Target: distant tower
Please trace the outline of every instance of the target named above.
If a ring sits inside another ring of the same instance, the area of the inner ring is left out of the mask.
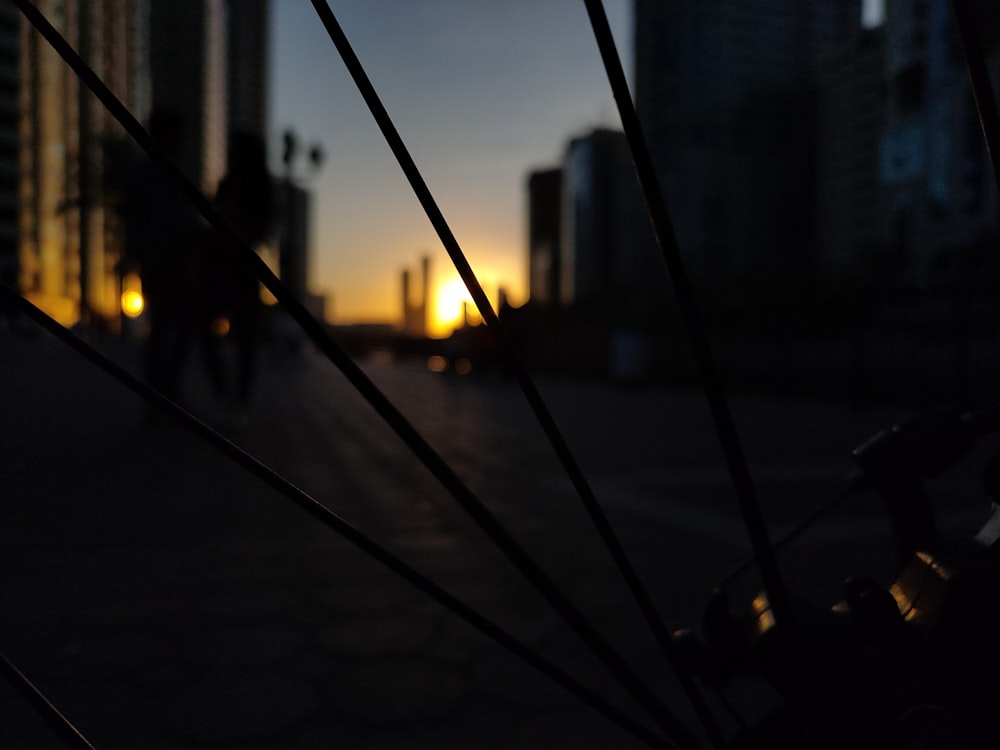
[[[430,283],[430,257],[424,256],[421,260],[421,299],[415,302],[411,301],[410,281],[411,277],[408,269],[403,270],[401,277],[402,284],[401,291],[402,295],[403,331],[406,335],[417,337],[427,336],[427,317],[430,295],[429,289]]]
[[[311,219],[311,192],[300,184],[296,176],[298,158],[300,154],[299,141],[293,131],[289,130],[284,133],[283,167],[284,173],[279,182],[279,207],[280,223],[278,249],[279,276],[296,298],[305,304],[316,317],[323,318],[325,303],[321,296],[313,295],[309,289],[310,270],[309,255],[309,238]],[[323,148],[316,143],[308,151],[308,175],[313,176],[318,172],[324,159]],[[332,309],[327,309],[326,314],[332,314]]]
[[[529,295],[532,302],[545,307],[559,304],[561,215],[560,207],[563,177],[563,169],[557,168],[532,172],[528,179],[528,249]]]
[[[402,313],[402,327],[404,333],[409,333],[412,325],[412,310],[410,302],[410,273],[409,269],[404,269],[401,273],[401,291]]]

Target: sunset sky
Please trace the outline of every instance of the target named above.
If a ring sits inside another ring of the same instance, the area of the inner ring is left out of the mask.
[[[331,0],[331,6],[488,294],[495,300],[497,286],[505,287],[516,304],[526,299],[526,253],[525,180],[530,169],[558,164],[568,139],[597,126],[619,127],[619,121],[582,1],[572,0]],[[445,287],[456,273],[309,2],[280,0],[272,4],[272,139],[275,164],[279,164],[281,132],[293,128],[305,146],[320,141],[328,157],[320,173],[303,181],[315,188],[312,262],[312,290],[330,295],[326,314],[334,322],[397,321],[401,314],[399,274],[408,267],[417,272],[422,254],[431,256],[433,287]],[[631,68],[631,0],[605,0],[605,7],[628,72]],[[307,175],[304,158],[298,171]]]

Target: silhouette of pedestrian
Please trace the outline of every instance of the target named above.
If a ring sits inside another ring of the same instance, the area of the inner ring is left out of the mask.
[[[145,352],[145,370],[148,383],[175,401],[179,396],[182,371],[194,332],[195,311],[191,305],[197,271],[196,252],[200,228],[197,213],[181,191],[156,163],[144,157],[129,172],[120,208],[125,230],[125,266],[139,269],[149,328]],[[182,145],[184,122],[176,113],[159,108],[151,114],[148,125],[149,133],[167,155],[176,161]]]
[[[244,415],[249,406],[257,368],[257,350],[262,328],[262,306],[259,281],[255,274],[217,243],[210,242],[206,247],[205,300],[207,312],[203,324],[209,326],[222,314],[228,319],[232,336],[235,342],[237,372],[234,405]],[[267,167],[265,146],[260,138],[250,133],[236,132],[230,135],[228,170],[216,190],[215,205],[246,245],[258,250],[272,239],[275,227],[276,211],[274,183]],[[217,348],[210,344],[207,354],[210,373],[218,395],[228,396],[230,389],[229,379]]]

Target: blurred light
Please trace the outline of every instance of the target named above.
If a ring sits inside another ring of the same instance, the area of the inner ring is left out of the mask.
[[[144,300],[141,293],[133,290],[127,290],[122,293],[121,298],[121,307],[122,311],[127,317],[134,318],[138,317],[142,312],[144,308]]]
[[[470,360],[466,358],[459,358],[454,364],[454,371],[460,375],[468,375],[472,370],[472,364]]]
[[[448,368],[448,362],[445,357],[438,355],[432,355],[427,361],[427,367],[433,372],[440,373],[446,371]]]
[[[886,15],[885,0],[862,0],[862,11],[861,24],[863,28],[870,29],[881,26],[885,21]]]
[[[141,291],[141,281],[139,275],[133,272],[124,275],[122,279],[122,291],[120,300],[121,310],[126,317],[135,318],[142,314],[144,307],[144,298]]]
[[[276,248],[266,244],[262,244],[254,249],[271,272],[277,276],[279,273],[279,261]],[[274,306],[279,301],[261,281],[258,285],[258,296],[261,303],[267,306]]]
[[[476,312],[476,307],[472,300],[464,283],[459,276],[453,276],[438,284],[434,295],[433,312],[431,323],[432,330],[439,335],[447,335],[455,328],[459,327],[464,323],[465,308]]]
[[[214,318],[210,326],[212,334],[218,337],[225,337],[230,331],[230,321],[224,315]]]
[[[269,289],[262,284],[259,284],[259,298],[262,303],[267,306],[273,306],[279,302]]]

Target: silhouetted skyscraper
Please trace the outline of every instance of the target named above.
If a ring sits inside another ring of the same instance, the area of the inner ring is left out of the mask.
[[[820,70],[817,103],[817,141],[816,272],[819,277],[830,280],[871,277],[887,270],[886,250],[890,217],[879,177],[879,147],[886,126],[887,110],[885,76],[887,50],[884,28],[862,28],[858,15],[853,30],[827,57]]]
[[[919,286],[945,282],[954,271],[957,248],[975,244],[987,235],[997,236],[998,218],[997,197],[968,80],[964,57],[949,0],[893,0],[887,4],[885,22],[887,49],[884,85],[888,92],[887,122],[879,144],[879,173],[890,222],[890,243],[904,264],[904,278],[910,285]]]
[[[682,252],[695,278],[743,277],[764,268],[800,274],[812,263],[814,193],[813,174],[815,69],[845,24],[837,4],[814,0],[637,0],[635,6],[635,79],[637,106],[669,204]]]
[[[226,0],[150,0],[150,54],[154,109],[169,109],[186,119],[180,166],[185,174],[208,195],[212,195],[225,170],[227,154],[227,70]]]
[[[403,332],[409,336],[422,337],[427,335],[427,329],[428,315],[431,302],[430,297],[430,257],[424,256],[421,260],[420,297],[415,303],[412,299],[411,290],[411,275],[408,269],[403,271],[401,277],[401,292],[403,311],[402,321]]]
[[[268,138],[268,104],[269,28],[270,0],[227,0],[227,95],[229,128],[230,132],[241,131],[256,134],[267,144]]]
[[[566,151],[563,167],[560,242],[560,299],[563,305],[600,305],[609,312],[623,312],[646,309],[654,296],[658,296],[665,280],[624,134],[617,131],[599,129],[570,141]]]
[[[561,203],[562,195],[563,172],[560,168],[532,172],[527,181],[528,200],[528,249],[529,295],[532,302],[544,306],[557,305],[560,300]]]

